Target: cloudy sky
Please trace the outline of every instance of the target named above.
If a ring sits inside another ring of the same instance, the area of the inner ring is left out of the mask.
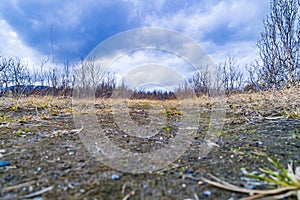
[[[75,62],[85,57],[99,44],[116,34],[136,28],[151,27],[166,28],[183,34],[199,43],[208,53],[215,63],[221,62],[226,56],[234,56],[242,65],[253,61],[257,56],[256,42],[262,27],[262,19],[268,14],[269,6],[269,0],[156,0],[149,1],[145,0],[76,0],[72,1],[50,0],[3,0],[0,5],[0,54],[7,56],[17,56],[34,66],[38,66],[44,58],[50,57],[53,49],[55,63],[59,64],[65,61]],[[138,51],[130,56],[126,55],[117,61],[119,65],[124,61],[122,68],[126,68],[129,62],[145,57],[155,59],[153,54]],[[171,56],[163,53],[159,58],[164,61]],[[156,69],[162,69],[160,65],[167,65],[163,61]],[[140,69],[145,69],[144,65]]]

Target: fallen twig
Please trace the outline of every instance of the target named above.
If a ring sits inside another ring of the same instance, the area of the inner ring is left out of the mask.
[[[23,199],[24,198],[30,198],[40,195],[53,189],[54,187],[55,186],[52,186],[45,188],[39,191],[20,197]]]
[[[127,200],[131,197],[135,195],[135,191],[134,190],[132,191],[125,196],[122,200]]]
[[[11,186],[4,188],[3,188],[1,192],[3,193],[8,192],[12,190],[15,190],[20,188],[29,186],[37,182],[35,181],[31,181],[23,183],[16,185]]]

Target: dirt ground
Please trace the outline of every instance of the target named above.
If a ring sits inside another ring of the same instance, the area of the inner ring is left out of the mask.
[[[270,165],[263,153],[276,157],[284,167],[291,162],[296,166],[300,164],[300,143],[299,139],[300,127],[299,89],[291,89],[283,91],[245,94],[237,94],[226,98],[224,124],[217,140],[212,142],[205,137],[210,125],[211,109],[218,104],[218,99],[213,99],[206,97],[187,101],[187,104],[195,104],[201,112],[198,126],[189,139],[189,148],[169,166],[159,170],[136,174],[116,170],[99,162],[96,157],[90,154],[83,142],[80,134],[84,134],[85,129],[79,130],[73,115],[84,115],[73,110],[72,100],[47,97],[31,97],[15,99],[0,97],[0,160],[9,162],[0,164],[0,199],[8,199],[130,199],[238,199],[248,195],[228,191],[214,187],[202,181],[200,177],[210,173],[233,184],[247,188],[263,188],[267,187],[246,177],[244,172],[255,172],[261,167]],[[182,114],[181,108],[176,101],[162,101],[127,100],[131,120],[136,121],[141,125],[149,124],[149,116],[148,109],[158,104],[163,106],[164,113],[157,113],[157,115],[165,115],[169,124],[162,128],[158,134],[148,140],[128,136],[124,137],[124,133],[114,120],[113,109],[111,105],[111,100],[97,100],[94,105],[98,121],[101,127],[107,131],[105,136],[122,148],[137,153],[142,153],[161,148],[175,137]],[[202,157],[204,143],[209,144],[211,148],[208,154]]]

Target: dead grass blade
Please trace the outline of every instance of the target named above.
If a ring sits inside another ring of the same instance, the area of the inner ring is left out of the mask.
[[[35,181],[31,181],[23,183],[16,185],[10,186],[2,189],[1,193],[3,193],[18,189],[20,188],[29,186],[34,184],[35,183],[37,182]]]
[[[54,187],[55,186],[52,186],[45,188],[39,191],[20,197],[23,199],[30,198],[40,195],[53,189]]]
[[[135,195],[135,191],[134,190],[132,191],[125,196],[122,200],[126,200],[131,199],[129,198]]]
[[[294,191],[298,189],[298,187],[294,186],[282,187],[282,188],[267,190],[256,190],[248,189],[236,186],[229,183],[221,180],[217,178],[216,181],[212,181],[203,177],[201,177],[202,180],[214,186],[224,189],[241,193],[247,193],[251,195],[257,194],[264,195],[273,195],[282,193],[288,191]],[[222,183],[218,182],[221,181],[222,181]],[[213,175],[212,177],[214,177]]]

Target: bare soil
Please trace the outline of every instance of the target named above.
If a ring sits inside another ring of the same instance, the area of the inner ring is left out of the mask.
[[[234,184],[248,188],[266,188],[263,184],[257,184],[245,176],[244,171],[252,172],[256,171],[261,167],[271,165],[263,154],[275,156],[284,167],[291,162],[296,166],[300,164],[300,131],[299,88],[282,91],[234,95],[226,98],[226,115],[223,128],[218,139],[215,143],[211,142],[211,149],[207,155],[201,158],[201,144],[210,142],[205,140],[205,134],[209,127],[209,120],[210,110],[219,100],[206,97],[187,101],[188,104],[193,103],[200,107],[202,119],[197,129],[191,139],[189,149],[171,165],[161,170],[138,174],[127,173],[113,169],[103,164],[90,154],[80,137],[84,130],[79,131],[73,119],[72,100],[47,97],[31,97],[18,99],[6,98],[0,99],[0,160],[10,162],[10,165],[0,167],[0,199],[132,199],[237,199],[248,195],[228,191],[214,187],[202,181],[199,177],[209,173]],[[141,153],[162,147],[175,136],[178,129],[176,123],[181,117],[180,108],[177,101],[128,101],[131,119],[142,125],[149,123],[149,114],[146,110],[154,104],[160,104],[164,106],[165,113],[170,123],[155,136],[147,141],[129,136],[124,137],[124,132],[116,125],[110,104],[112,100],[100,100],[95,103],[95,107],[100,126],[108,130],[106,135],[113,143],[133,152]]]

